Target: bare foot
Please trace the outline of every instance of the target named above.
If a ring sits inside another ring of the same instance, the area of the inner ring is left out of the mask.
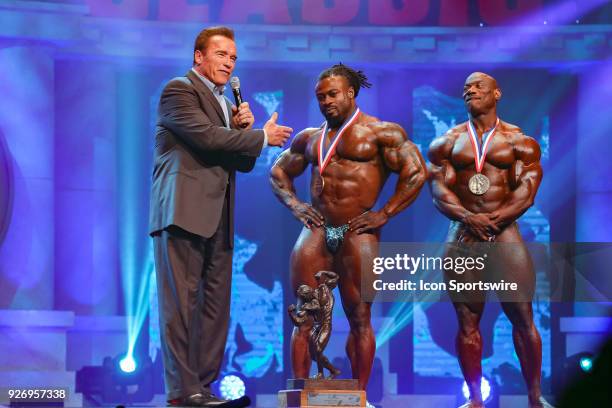
[[[459,407],[460,408],[485,408],[484,402],[470,401],[465,404]]]
[[[327,378],[329,379],[333,379],[340,375],[341,373],[341,371],[339,370],[334,370],[333,372],[332,370]]]
[[[550,404],[541,396],[540,396],[537,402],[529,404],[529,408],[555,408]]]

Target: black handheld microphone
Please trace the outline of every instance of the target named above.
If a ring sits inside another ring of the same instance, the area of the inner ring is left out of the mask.
[[[240,82],[239,77],[235,76],[231,78],[230,83],[234,97],[237,108],[242,102],[243,104],[243,100],[240,89]]]
[[[240,87],[240,82],[239,77],[235,76],[231,78],[230,83],[234,97],[236,105],[236,107],[238,107],[244,102],[241,94]],[[244,123],[240,125],[241,128],[245,128],[249,125],[246,123]]]

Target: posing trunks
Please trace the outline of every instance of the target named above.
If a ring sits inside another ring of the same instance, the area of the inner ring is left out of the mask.
[[[324,226],[325,230],[325,242],[328,250],[333,254],[335,254],[341,246],[344,240],[345,233],[347,232],[349,228],[348,223],[337,227],[326,225]]]

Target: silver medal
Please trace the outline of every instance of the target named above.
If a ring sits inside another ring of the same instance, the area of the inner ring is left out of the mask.
[[[482,195],[486,193],[490,187],[490,180],[484,175],[481,172],[484,166],[486,154],[487,156],[488,147],[499,124],[500,121],[498,117],[494,127],[488,131],[483,133],[482,140],[482,148],[480,148],[476,130],[470,118],[468,118],[468,133],[474,153],[475,167],[476,173],[468,180],[468,187],[471,193],[478,195]]]
[[[490,180],[484,175],[480,173],[475,173],[469,180],[468,185],[470,192],[476,195],[481,195],[485,194],[488,190],[490,186]]]

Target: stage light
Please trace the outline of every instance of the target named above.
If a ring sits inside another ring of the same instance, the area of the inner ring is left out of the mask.
[[[139,75],[126,74],[117,76],[117,89],[121,96],[117,101],[117,120],[123,125],[117,128],[116,161],[116,179],[121,181],[117,183],[117,238],[118,256],[123,294],[123,301],[127,335],[126,356],[135,355],[139,358],[144,349],[135,351],[135,346],[142,333],[142,329],[149,311],[149,296],[154,274],[153,241],[147,237],[147,217],[145,209],[149,207],[149,184],[143,181],[149,179],[151,165],[148,158],[151,154],[150,150],[142,147],[148,145],[148,137],[139,130],[149,117],[148,110],[143,108],[142,98],[148,85],[145,79]]]
[[[581,369],[585,372],[590,372],[593,366],[593,361],[591,357],[589,356],[584,356],[580,358],[579,363]]]
[[[223,376],[219,382],[219,392],[222,398],[230,400],[238,399],[246,394],[246,384],[243,378],[241,378],[238,374],[233,373]]]
[[[581,352],[568,357],[564,363],[564,367],[566,374],[566,378],[568,381],[574,378],[580,377],[586,375],[591,372],[594,362],[594,355],[589,352]]]
[[[76,392],[82,393],[87,406],[101,406],[107,403],[119,403],[127,405],[138,403],[150,402],[154,395],[154,375],[153,364],[149,357],[140,357],[138,365],[132,355],[121,355],[114,358],[108,356],[103,359],[102,366],[86,366],[77,371],[76,380]]]
[[[376,337],[376,349],[380,348],[388,342],[391,338],[405,327],[413,321],[413,303],[406,301],[402,301],[400,302],[395,302],[392,306],[388,313],[388,315],[378,333]]]
[[[480,389],[482,398],[484,402],[487,402],[491,396],[491,386],[488,380],[483,376],[481,379]],[[469,400],[470,396],[469,394],[469,390],[466,382],[464,380],[462,388],[462,393],[466,400]]]
[[[133,357],[129,355],[120,360],[119,364],[120,370],[126,373],[131,373],[135,371],[137,366],[135,361]]]
[[[592,352],[580,352],[567,357],[563,364],[563,386],[567,387],[578,382],[583,380],[588,377],[592,376],[596,357]]]

